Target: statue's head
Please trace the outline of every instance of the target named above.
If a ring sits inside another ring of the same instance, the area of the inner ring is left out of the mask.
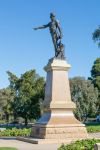
[[[50,13],[50,17],[52,21],[55,20],[55,14],[54,13]]]

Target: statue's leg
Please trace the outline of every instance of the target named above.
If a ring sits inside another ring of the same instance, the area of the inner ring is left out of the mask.
[[[52,39],[54,46],[55,51],[55,55],[56,57],[57,46],[57,42],[55,33],[52,37]]]

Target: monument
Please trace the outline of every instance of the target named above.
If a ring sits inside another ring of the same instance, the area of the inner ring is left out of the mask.
[[[35,143],[39,143],[41,141],[44,143],[48,141],[52,143],[67,143],[68,140],[73,140],[87,138],[87,132],[85,126],[74,117],[73,110],[74,110],[76,106],[75,105],[71,100],[70,88],[69,84],[68,75],[68,70],[70,69],[71,65],[66,62],[64,51],[64,44],[62,44],[62,33],[59,21],[56,20],[55,15],[51,12],[50,17],[51,21],[47,24],[33,29],[36,29],[34,30],[40,29],[49,28],[51,35],[54,47],[55,52],[55,56],[49,60],[47,65],[43,68],[47,73],[46,83],[45,90],[45,98],[43,103],[44,111],[44,112],[40,119],[33,125],[31,133],[31,137],[34,139]]]
[[[55,52],[55,56],[51,59],[50,59],[48,63],[43,69],[47,72],[47,76],[45,90],[45,98],[43,104],[44,108],[44,112],[41,118],[33,125],[32,129],[31,136],[35,138],[48,139],[58,139],[63,140],[72,139],[87,138],[87,132],[85,126],[74,117],[73,110],[74,110],[76,106],[75,105],[71,100],[71,96],[70,91],[68,76],[68,70],[69,70],[71,66],[67,62],[65,58],[64,51],[64,46],[62,43],[62,33],[59,21],[56,20],[55,15],[54,13],[50,13],[50,17],[51,21],[47,24],[33,29],[36,29],[34,30],[40,29],[49,28],[51,35],[54,47]]]

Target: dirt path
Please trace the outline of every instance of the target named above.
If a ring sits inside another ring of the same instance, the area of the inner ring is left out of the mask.
[[[17,150],[58,150],[56,149],[60,146],[57,144],[44,144],[46,145],[42,144],[38,144],[40,145],[34,144],[32,144],[20,141],[15,140],[1,139],[0,140],[0,147],[15,147],[19,149]]]

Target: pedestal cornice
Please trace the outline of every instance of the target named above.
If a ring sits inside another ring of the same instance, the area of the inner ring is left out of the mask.
[[[66,60],[62,60],[56,59],[52,58],[54,59],[50,59],[48,63],[44,68],[45,71],[47,72],[52,70],[56,70],[67,71],[71,68],[71,65],[67,63],[67,61]]]

